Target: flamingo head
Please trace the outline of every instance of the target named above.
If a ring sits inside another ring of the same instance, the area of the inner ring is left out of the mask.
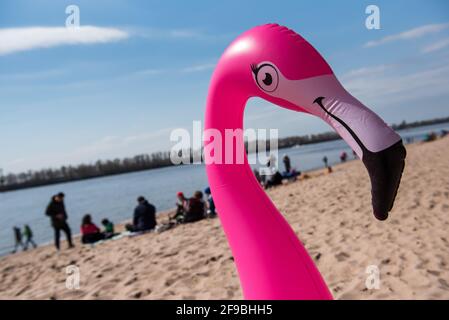
[[[234,90],[239,90],[249,97],[259,97],[282,107],[295,111],[308,113],[320,117],[335,129],[350,146],[363,162],[368,171],[371,182],[372,204],[375,217],[380,220],[385,220],[393,205],[404,167],[406,153],[400,137],[374,113],[347,92],[340,83],[327,63],[314,47],[294,31],[276,24],[268,24],[251,29],[240,36],[228,47],[217,65],[212,81],[226,80],[232,83]]]

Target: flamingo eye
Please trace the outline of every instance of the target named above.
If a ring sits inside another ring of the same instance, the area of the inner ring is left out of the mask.
[[[276,90],[279,82],[278,72],[274,66],[270,64],[266,63],[259,66],[260,67],[252,66],[252,68],[256,82],[261,89],[267,92],[272,92]]]

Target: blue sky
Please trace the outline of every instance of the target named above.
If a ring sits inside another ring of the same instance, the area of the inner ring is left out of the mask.
[[[209,81],[214,65],[227,45],[239,34],[254,26],[270,22],[286,25],[304,36],[322,53],[346,88],[359,99],[382,116],[388,123],[449,116],[449,1],[279,1],[181,1],[115,0],[108,1],[0,0],[0,166],[6,173],[127,156],[171,148],[169,137],[171,129],[182,127],[190,130],[193,120],[202,120]],[[295,114],[259,100],[249,102],[245,116],[245,126],[256,128],[279,128],[280,136],[314,133],[329,130],[325,122],[303,114]],[[79,5],[83,32],[80,39],[68,40],[59,34],[66,21],[65,8],[71,4]],[[374,3],[380,8],[381,30],[365,29],[365,7]]]

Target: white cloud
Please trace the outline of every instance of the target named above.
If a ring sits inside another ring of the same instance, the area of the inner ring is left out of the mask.
[[[443,39],[434,43],[423,48],[422,52],[425,53],[429,53],[440,50],[444,48],[449,46],[449,38],[444,38],[446,39]]]
[[[133,75],[146,76],[151,76],[158,75],[166,73],[170,72],[169,71],[168,69],[159,69],[153,68],[155,69],[146,69],[135,72]]]
[[[449,23],[444,23],[440,24],[431,24],[418,27],[396,34],[387,36],[378,40],[370,41],[363,46],[368,47],[373,47],[393,42],[404,40],[410,40],[420,38],[427,35],[440,32],[448,28],[449,28]]]
[[[18,165],[26,161],[24,160],[26,159],[20,158],[16,158],[18,159],[14,159],[6,163],[6,166],[11,166]]]
[[[215,64],[202,64],[198,65],[195,65],[183,68],[181,71],[186,73],[199,72],[200,72],[212,69],[215,67]]]
[[[41,48],[47,48],[65,45],[80,45],[112,42],[125,39],[130,35],[126,32],[115,28],[107,28],[91,26],[82,26],[77,28],[55,27],[34,27],[12,28],[6,28],[0,29],[0,55],[4,55]]]
[[[172,29],[164,30],[166,29],[147,28],[143,28],[145,29],[139,28],[141,29],[134,29],[133,33],[141,37],[148,39],[199,39],[207,36],[201,32],[197,30],[189,29]]]
[[[449,66],[443,62],[440,64],[423,70],[415,71],[408,71],[398,65],[387,69],[381,66],[366,68],[365,72],[350,71],[341,77],[341,81],[347,90],[356,97],[371,105],[390,107],[399,104],[425,98],[437,97],[448,93],[449,83]]]
[[[178,29],[176,30],[172,30],[168,31],[168,33],[171,37],[176,38],[199,38],[205,36],[200,32],[195,30],[185,29]]]
[[[138,154],[150,153],[160,151],[168,151],[171,143],[169,138],[171,131],[175,128],[164,128],[150,132],[144,132],[133,135],[125,136],[121,136],[109,135],[76,148],[69,152],[63,151],[44,152],[28,158],[13,159],[5,163],[5,172],[12,172],[16,173],[26,171],[30,169],[37,170],[44,168],[55,168],[64,165],[75,165],[83,163],[93,163],[100,159],[113,159],[117,158],[132,157]]]
[[[107,136],[75,150],[71,154],[66,157],[69,159],[76,159],[80,162],[91,162],[103,157],[127,157],[137,155],[135,154],[150,153],[159,149],[168,150],[170,133],[174,128],[164,128],[159,130],[151,132],[146,132],[128,136]]]
[[[227,40],[232,38],[236,35],[230,34],[209,34],[200,30],[187,28],[183,29],[169,29],[147,28],[132,28],[133,35],[139,36],[146,39],[155,40],[179,40],[183,39],[188,40],[213,41]]]
[[[142,76],[153,76],[163,74],[186,73],[192,73],[201,72],[213,69],[216,65],[212,63],[206,63],[204,64],[200,64],[188,66],[179,69],[171,68],[173,69],[166,68],[168,69],[162,69],[153,68],[141,70],[134,73],[133,75]]]
[[[378,66],[364,67],[357,69],[352,70],[346,73],[343,77],[347,78],[362,77],[371,76],[381,74],[385,72],[385,71],[394,67],[393,65],[380,65]]]
[[[24,73],[4,74],[0,75],[0,79],[1,81],[22,80],[39,80],[51,78],[60,76],[66,73],[66,70],[60,69],[49,69],[51,70],[47,70],[32,72]]]

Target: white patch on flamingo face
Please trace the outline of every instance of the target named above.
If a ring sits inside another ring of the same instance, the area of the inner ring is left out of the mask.
[[[299,80],[291,80],[285,77],[276,65],[268,61],[259,63],[257,66],[252,66],[255,81],[259,88],[265,93],[273,97],[285,100],[303,109],[312,114],[321,118],[334,128],[356,153],[361,159],[363,155],[361,148],[351,135],[342,124],[335,120],[332,116],[337,117],[347,124],[357,136],[367,149],[373,152],[377,152],[385,149],[401,139],[400,137],[380,119],[377,115],[348,93],[333,74],[320,76]],[[313,102],[319,97],[325,97],[322,101],[323,105],[327,112],[322,109],[319,104]]]

